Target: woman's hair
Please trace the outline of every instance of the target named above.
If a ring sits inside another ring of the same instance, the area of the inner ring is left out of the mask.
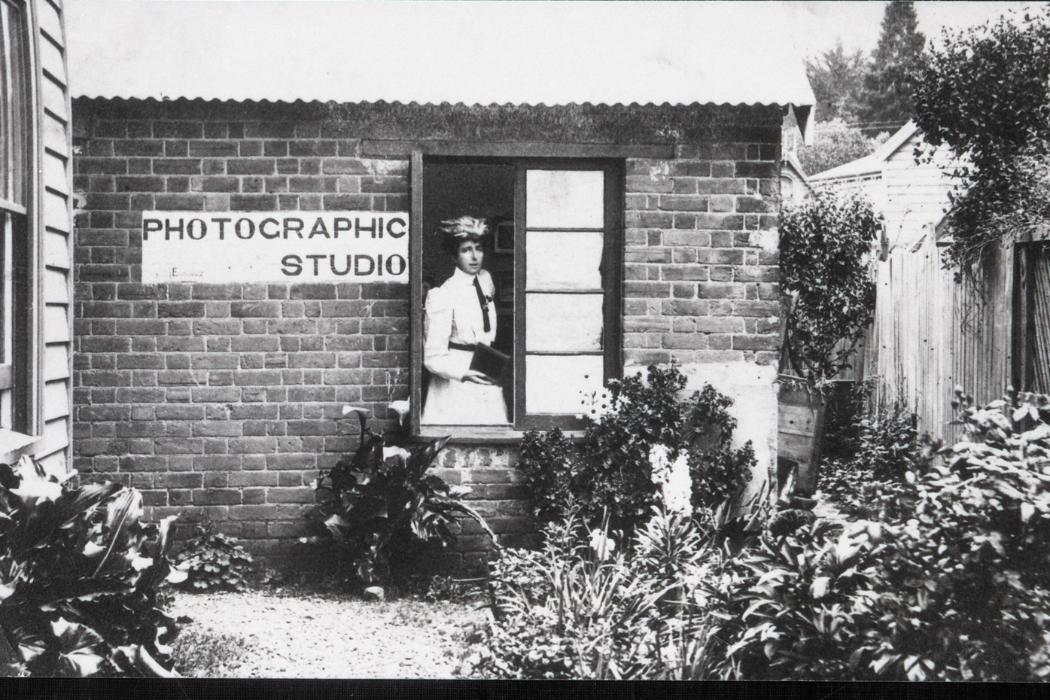
[[[465,215],[454,219],[443,220],[440,224],[437,231],[442,237],[442,243],[445,250],[451,254],[455,254],[463,241],[470,240],[476,241],[484,239],[489,233],[489,227],[484,219]]]

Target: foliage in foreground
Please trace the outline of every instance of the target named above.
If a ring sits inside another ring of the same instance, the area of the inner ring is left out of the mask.
[[[915,414],[900,405],[884,405],[868,408],[868,388],[861,383],[837,399],[835,408],[853,407],[858,409],[851,417],[850,426],[835,424],[835,442],[828,451],[829,457],[822,463],[819,476],[819,491],[850,517],[878,518],[889,495],[903,489],[908,472],[923,474],[928,470],[934,452],[940,445],[917,433]]]
[[[1050,396],[1012,393],[982,408],[959,396],[966,439],[942,451],[943,465],[933,466],[924,476],[911,473],[904,491],[887,495],[892,507],[883,510],[882,521],[858,521],[839,534],[821,524],[778,540],[765,538],[743,557],[726,560],[720,572],[718,595],[725,623],[720,631],[730,644],[717,668],[719,676],[737,678],[964,680],[1045,680],[1050,674],[1046,648],[1050,632]]]
[[[584,522],[595,524],[607,513],[613,528],[629,534],[646,522],[660,495],[659,479],[654,479],[651,449],[659,444],[668,447],[667,461],[687,461],[692,501],[697,508],[711,507],[739,493],[747,483],[756,460],[750,441],[738,449],[731,444],[737,421],[727,412],[732,400],[708,385],[685,400],[680,397],[687,381],[675,364],[665,367],[649,366],[645,382],[639,374],[609,383],[608,391],[595,398],[588,414],[592,421],[582,441],[574,443],[557,429],[548,433],[530,432],[523,437],[517,468],[522,471],[536,517],[541,522],[559,521],[576,508]]]
[[[245,589],[244,575],[248,566],[253,562],[252,556],[238,543],[237,538],[213,531],[210,523],[197,524],[195,535],[187,541],[175,559],[178,568],[186,572],[187,578],[178,585],[183,589],[192,592],[208,592],[221,590],[234,591],[241,591]]]
[[[408,450],[386,445],[383,434],[372,432],[361,409],[345,407],[344,414],[356,413],[360,424],[360,443],[354,454],[343,457],[328,474],[323,475],[315,482],[317,505],[311,515],[313,524],[321,536],[332,538],[342,546],[350,557],[359,580],[366,585],[389,582],[397,561],[406,561],[426,543],[435,542],[445,546],[455,541],[456,515],[463,515],[474,519],[495,542],[495,536],[483,518],[461,499],[470,489],[450,486],[429,468],[448,441],[447,437]]]
[[[585,532],[572,523],[547,527],[545,548],[537,552],[506,550],[496,563],[493,575],[495,619],[466,654],[464,672],[485,676],[539,678],[709,678],[763,680],[1045,680],[1050,677],[1050,413],[1050,396],[1012,393],[981,408],[960,393],[957,401],[966,439],[940,451],[942,463],[930,465],[923,474],[911,469],[900,483],[874,494],[880,518],[845,524],[773,517],[763,534],[745,539],[742,547],[721,546],[713,521],[660,511],[638,533],[629,557],[608,546],[608,531]]]
[[[599,528],[589,529],[575,511],[545,527],[541,550],[502,550],[493,565],[490,583],[490,606],[494,620],[475,637],[460,670],[467,675],[508,678],[683,679],[707,676],[712,654],[707,650],[718,640],[710,635],[713,621],[706,615],[707,601],[703,586],[711,564],[717,561],[721,551],[733,552],[754,535],[768,512],[765,488],[743,507],[734,509],[727,500],[715,508],[694,509],[690,501],[691,487],[684,461],[670,467],[673,477],[665,478],[667,446],[657,445],[651,449],[652,471],[660,493],[648,519],[630,536],[612,529],[607,515]]]
[[[169,645],[177,632],[175,623],[158,605],[157,588],[163,581],[177,582],[184,574],[171,568],[166,558],[171,517],[157,525],[142,523],[142,498],[140,492],[111,482],[71,488],[46,475],[40,466],[25,457],[15,466],[0,465],[0,675],[66,676],[119,675],[170,675]]]
[[[589,532],[575,516],[544,528],[545,545],[540,551],[504,550],[494,565],[492,576],[492,609],[496,618],[470,646],[459,671],[464,674],[485,677],[539,679],[623,679],[686,678],[697,675],[696,665],[705,665],[706,635],[698,584],[704,575],[704,565],[711,552],[690,516],[655,507],[650,521],[636,533],[630,555],[619,550],[606,527]]]

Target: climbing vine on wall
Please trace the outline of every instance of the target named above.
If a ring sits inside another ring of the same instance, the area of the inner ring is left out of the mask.
[[[948,147],[959,158],[949,171],[955,183],[945,221],[952,236],[945,262],[964,272],[1008,236],[1021,234],[1046,220],[1050,211],[1045,172],[1050,163],[1050,99],[1047,92],[1050,79],[1050,8],[1038,12],[1012,13],[991,22],[957,32],[945,32],[940,42],[926,51],[914,85],[915,118],[929,147]]]

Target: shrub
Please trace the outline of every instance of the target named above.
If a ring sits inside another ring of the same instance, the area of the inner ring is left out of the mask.
[[[715,533],[734,530],[721,524],[718,510],[697,521],[661,510],[636,531],[631,557],[605,545],[609,529],[589,532],[577,521],[547,528],[544,548],[538,552],[504,551],[493,573],[494,620],[470,649],[463,666],[467,673],[505,677],[593,678],[715,678],[761,680],[1046,680],[1050,674],[1050,487],[1050,396],[1013,392],[981,408],[960,393],[957,400],[966,439],[940,450],[941,461],[874,494],[885,502],[884,522],[860,521],[844,525],[820,520],[808,523],[786,511],[771,518],[767,531],[732,548]]]
[[[525,487],[530,496],[534,515],[538,521],[543,523],[554,522],[570,510],[582,477],[588,470],[584,463],[583,452],[560,429],[556,428],[548,432],[527,431],[522,439],[517,467],[522,473]]]
[[[949,148],[954,155],[966,156],[947,166],[954,184],[945,218],[950,234],[945,260],[964,272],[1002,242],[1043,225],[1050,207],[1045,172],[1050,149],[1050,133],[1046,87],[1050,74],[1050,14],[1044,6],[1037,11],[1013,12],[981,25],[947,33],[927,50],[914,85],[915,119],[929,145]]]
[[[784,211],[780,221],[780,252],[781,290],[792,299],[786,319],[785,351],[791,367],[814,385],[829,379],[848,366],[849,355],[873,318],[875,301],[875,285],[867,269],[867,258],[881,228],[880,220],[869,201],[859,195],[839,196],[829,191]]]
[[[24,456],[16,466],[0,466],[0,675],[86,676],[99,675],[172,675],[168,645],[176,635],[176,624],[158,605],[157,587],[164,581],[177,582],[185,574],[172,570],[166,558],[171,517],[156,525],[141,522],[142,498],[139,492],[114,483],[90,484],[74,489],[45,474],[40,466]]]
[[[457,513],[472,518],[496,541],[495,536],[482,517],[460,499],[470,489],[450,486],[429,468],[447,442],[448,437],[408,450],[386,445],[383,435],[374,433],[368,427],[362,410],[344,406],[344,416],[355,412],[360,423],[360,442],[355,454],[343,457],[326,475],[322,475],[315,484],[318,503],[311,515],[311,521],[322,536],[333,538],[343,546],[350,557],[359,580],[366,585],[389,582],[392,574],[392,563],[410,560],[421,544],[435,542],[444,546],[454,542]]]
[[[574,443],[557,430],[546,433],[529,432],[523,437],[518,464],[530,493],[536,518],[542,522],[553,522],[577,507],[583,520],[594,523],[606,512],[614,528],[629,533],[648,518],[660,490],[653,477],[649,451],[656,445],[668,446],[673,460],[682,454],[687,455],[693,487],[693,502],[696,507],[711,506],[740,492],[747,482],[756,459],[750,443],[735,449],[730,442],[737,423],[727,410],[733,401],[708,385],[685,400],[679,398],[687,380],[673,364],[665,368],[650,366],[644,383],[640,374],[609,383],[607,394],[597,398],[599,404],[591,414],[595,422],[589,426],[582,441]]]
[[[979,409],[966,397],[958,396],[966,439],[941,451],[943,462],[922,475],[911,474],[895,497],[899,514],[883,523],[861,521],[836,534],[825,522],[781,538],[766,537],[740,557],[723,560],[711,591],[721,623],[717,633],[727,644],[717,670],[722,677],[758,679],[1038,680],[1050,676],[1045,650],[1050,633],[1050,486],[1050,396],[1012,393]]]
[[[182,589],[194,592],[209,592],[218,590],[241,591],[245,589],[244,572],[253,560],[238,542],[237,538],[214,532],[211,523],[205,522],[196,526],[196,535],[186,542],[183,549],[175,558],[177,567],[187,573],[187,579],[179,584]]]

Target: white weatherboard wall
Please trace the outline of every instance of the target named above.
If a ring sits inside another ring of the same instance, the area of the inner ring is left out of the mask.
[[[940,221],[950,203],[948,196],[952,183],[944,168],[953,162],[946,149],[938,149],[930,162],[915,163],[914,148],[922,146],[921,132],[917,131],[885,160],[882,172],[882,186],[885,199],[876,203],[885,217],[888,240],[891,246],[911,247],[926,233],[933,235],[934,228]]]
[[[61,0],[42,0],[31,4],[36,26],[31,26],[35,53],[33,79],[36,107],[34,156],[39,164],[37,186],[33,194],[36,209],[31,227],[38,241],[32,272],[36,277],[35,287],[38,291],[39,311],[36,315],[36,342],[33,346],[33,381],[37,412],[32,453],[51,473],[63,473],[68,469],[71,437],[72,247],[70,112],[63,5]],[[14,342],[31,342],[17,337]]]

